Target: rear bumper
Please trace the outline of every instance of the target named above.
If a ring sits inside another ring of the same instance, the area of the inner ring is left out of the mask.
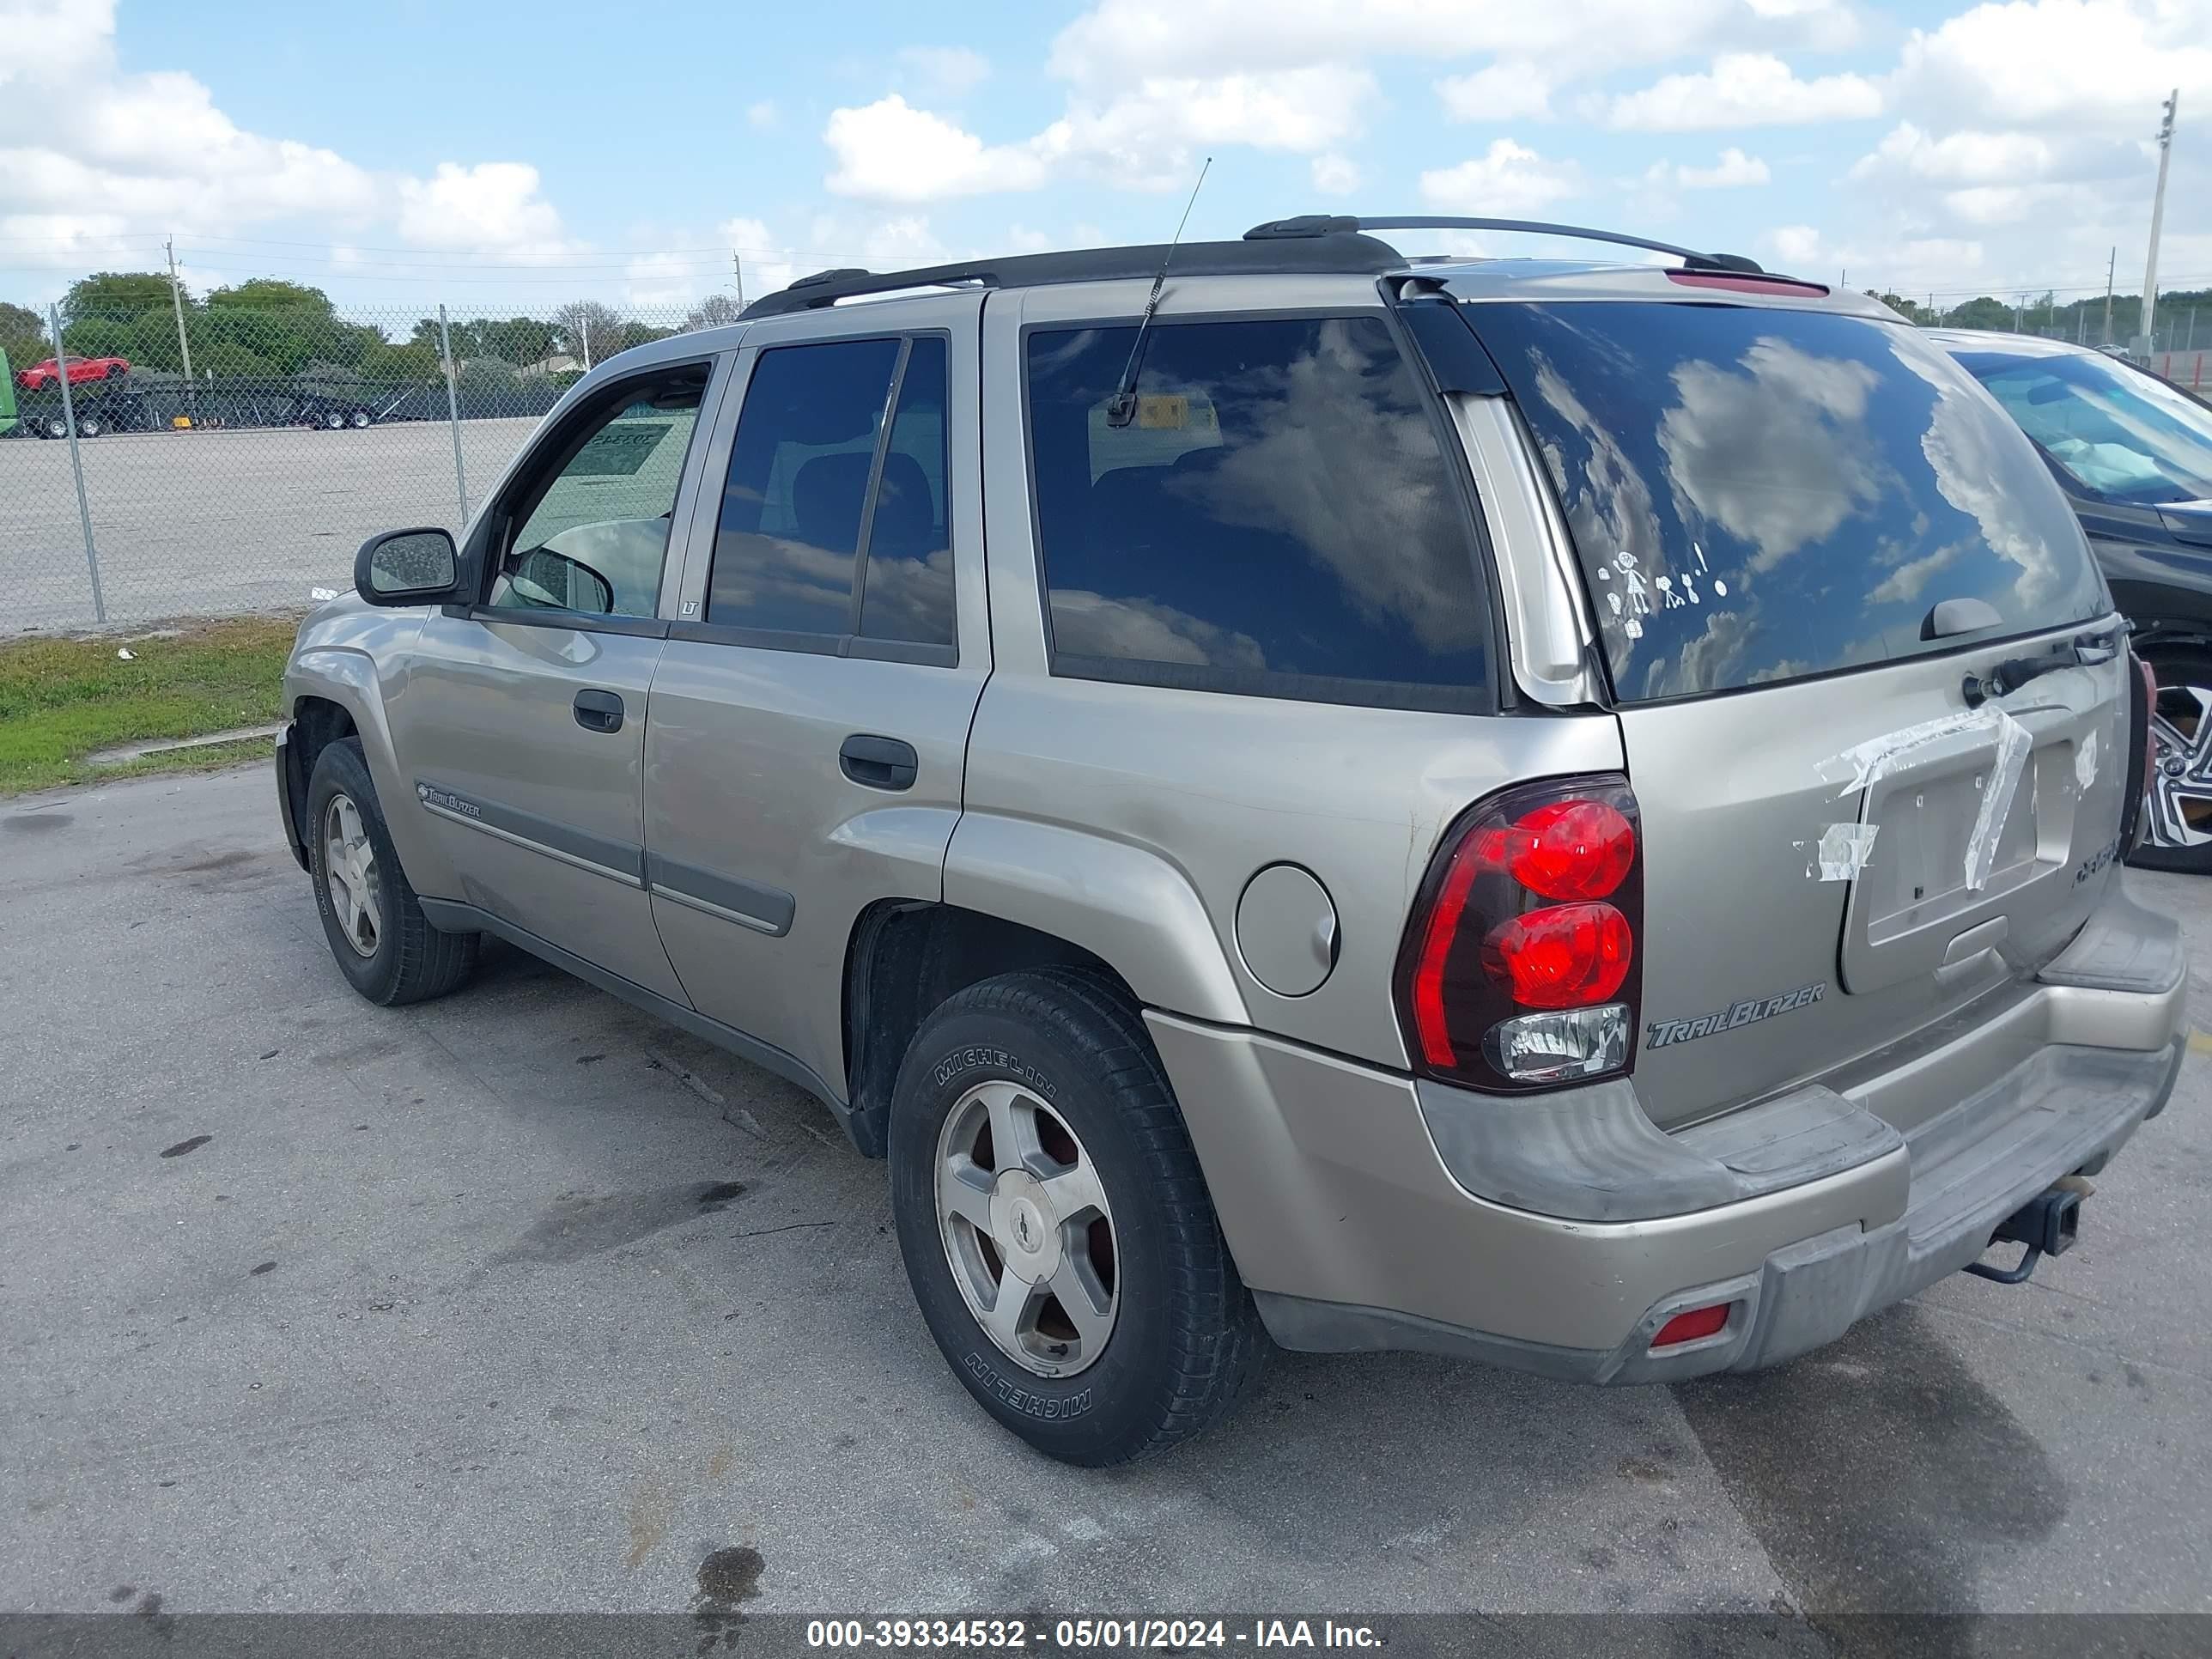
[[[1177,1090],[1230,1245],[1277,1341],[1314,1352],[1409,1348],[1455,1353],[1594,1382],[1654,1381],[1773,1364],[1838,1337],[1852,1323],[1978,1259],[1997,1224],[2060,1176],[2097,1170],[2169,1097],[2179,1068],[2185,965],[2173,924],[2130,906],[2116,896],[2042,979],[1999,1014],[1845,1093],[1811,1089],[1674,1135],[1617,1110],[1632,1090],[1538,1117],[1530,1103],[1463,1096],[1267,1037],[1152,1013],[1147,1019]],[[1902,1135],[1856,1104],[1901,1075],[1913,1093],[1948,1088],[1945,1104]],[[1723,1302],[1734,1304],[1720,1333],[1652,1354],[1651,1336],[1676,1311]],[[1990,1081],[1991,1053],[2019,1057]],[[1498,1114],[1497,1121],[1469,1132],[1474,1113]]]

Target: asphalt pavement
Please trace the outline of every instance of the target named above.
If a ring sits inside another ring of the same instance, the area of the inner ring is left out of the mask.
[[[1425,1356],[1278,1357],[1237,1415],[1206,1438],[1130,1470],[1086,1474],[1041,1459],[988,1421],[946,1370],[912,1306],[890,1227],[883,1166],[854,1154],[818,1104],[778,1080],[503,947],[462,994],[411,1011],[370,1008],[337,975],[261,767],[206,777],[123,782],[0,805],[0,1612],[93,1611],[156,1597],[169,1612],[683,1610],[715,1587],[759,1611],[1756,1612],[1820,1628],[1854,1612],[2212,1611],[2211,1060],[2193,1051],[2172,1105],[2098,1180],[2078,1249],[2017,1289],[1957,1277],[1787,1369],[1668,1389],[1591,1389]],[[2212,884],[2128,872],[2139,895],[2183,918],[2198,963],[2212,957]]]

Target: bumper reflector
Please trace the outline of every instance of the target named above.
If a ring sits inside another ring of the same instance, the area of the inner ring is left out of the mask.
[[[1668,1320],[1654,1337],[1650,1347],[1655,1350],[1698,1340],[1717,1334],[1725,1328],[1732,1304],[1722,1304],[1684,1311]]]

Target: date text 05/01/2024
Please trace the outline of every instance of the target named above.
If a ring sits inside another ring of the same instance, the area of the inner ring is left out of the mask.
[[[1072,1650],[1150,1649],[1176,1650],[1208,1647],[1370,1649],[1382,1646],[1381,1636],[1367,1625],[1300,1619],[1258,1619],[1239,1625],[1223,1619],[1119,1618],[1044,1620],[986,1619],[815,1620],[806,1626],[806,1644],[814,1648],[973,1648],[1010,1650],[1048,1648]]]

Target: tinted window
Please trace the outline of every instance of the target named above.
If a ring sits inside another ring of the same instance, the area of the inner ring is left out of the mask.
[[[900,347],[897,340],[866,340],[774,349],[761,354],[744,394],[718,525],[706,615],[709,623],[771,630],[838,635],[850,632],[854,568],[877,443]]]
[[[1961,351],[1958,356],[2077,485],[2107,499],[2144,505],[2212,499],[2212,411],[2155,377],[2093,355],[2059,352],[2044,356]]]
[[[1483,644],[1488,628],[1457,492],[1420,392],[1381,319],[1366,317],[1157,325],[1146,342],[1134,418],[1117,428],[1107,416],[1136,336],[1133,326],[1032,333],[1027,344],[1032,453],[1055,672],[1135,677],[1202,689],[1344,700],[1474,706],[1487,695]]]
[[[866,637],[951,646],[956,639],[952,558],[950,538],[946,437],[947,343],[941,337],[915,338],[900,380],[895,412],[868,532],[860,634]]]
[[[1556,483],[1599,615],[1604,647],[1620,697],[1648,700],[1747,686],[1954,647],[1956,640],[1922,640],[1922,623],[1939,600],[1970,597],[1991,604],[2014,634],[2098,616],[2106,602],[2079,526],[2058,488],[2021,434],[1957,363],[1905,326],[1822,313],[1712,305],[1588,302],[1470,307],[1470,318],[1503,370]]]
[[[526,485],[543,492],[510,543],[486,602],[497,609],[599,608],[601,595],[590,574],[604,578],[615,615],[648,618],[654,614],[683,465],[696,422],[706,372],[692,366],[674,380],[637,386],[591,422],[551,477]],[[562,556],[531,562],[537,580],[514,582],[520,562],[539,549]],[[544,573],[562,568],[564,561],[585,567],[556,588],[544,586]]]

